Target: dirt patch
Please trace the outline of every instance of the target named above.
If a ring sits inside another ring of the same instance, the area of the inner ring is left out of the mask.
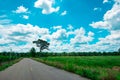
[[[114,66],[112,69],[112,70],[119,71],[120,73],[120,67],[118,66]]]

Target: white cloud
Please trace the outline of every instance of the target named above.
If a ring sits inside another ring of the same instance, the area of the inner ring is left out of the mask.
[[[116,0],[116,1],[111,10],[109,10],[104,14],[103,21],[94,22],[91,24],[89,25],[95,28],[101,28],[106,29],[106,28],[111,30],[115,30],[120,29],[120,23],[119,25],[120,21],[120,1],[118,0]]]
[[[73,30],[73,26],[70,24],[69,24],[67,29],[72,30]]]
[[[24,6],[21,6],[17,7],[17,9],[11,12],[20,14],[20,17],[24,18],[25,19],[29,19],[28,13],[29,14],[30,14],[30,10],[29,12],[27,7],[26,9]],[[22,15],[23,16],[21,16],[21,15]]]
[[[93,28],[97,28],[106,29],[109,31],[109,35],[107,35],[107,36],[103,38],[99,38],[99,40],[96,44],[90,45],[88,46],[94,47],[94,50],[97,51],[117,51],[118,47],[119,49],[120,41],[120,34],[119,36],[120,32],[120,23],[119,25],[120,21],[120,0],[114,0],[115,2],[115,3],[112,8],[105,13],[103,19],[103,21],[93,22],[89,25],[93,27]]]
[[[62,26],[53,26],[54,31],[55,30],[58,29],[62,29]]]
[[[100,21],[96,22],[92,22],[91,24],[88,24],[94,28],[106,29],[110,29],[111,27],[111,25],[106,21],[102,22],[104,21]]]
[[[0,31],[1,29],[0,35],[1,39],[0,37],[0,48],[1,50],[3,46],[5,47],[13,47],[11,48],[15,51],[20,49],[19,48],[26,51],[26,47],[27,48],[27,52],[30,48],[30,47],[35,46],[32,42],[33,41],[39,39],[37,38],[42,38],[42,36],[47,36],[49,34],[49,30],[46,28],[41,28],[37,26],[34,26],[30,24],[25,24],[27,25],[21,24],[17,24],[15,25],[11,25],[4,27],[4,25],[0,25]],[[7,51],[7,50],[6,48],[2,51]],[[28,45],[30,46],[27,46]]]
[[[25,19],[29,19],[29,16],[25,15],[23,15],[24,20]]]
[[[96,11],[101,11],[102,9],[98,7],[97,7],[92,10]]]
[[[110,1],[108,0],[103,0],[103,3],[108,3]]]
[[[111,31],[111,33],[107,36],[104,38],[99,38],[99,41],[94,44],[79,44],[81,43],[78,44],[77,42],[76,47],[78,48],[73,47],[74,49],[72,50],[76,51],[87,52],[91,51],[94,52],[92,51],[102,52],[106,52],[113,51],[111,52],[116,51],[119,49],[120,41],[120,37],[119,33],[120,35],[120,30],[116,30],[118,31]],[[90,34],[92,36],[95,34],[90,32],[88,33],[90,37]]]
[[[120,32],[120,30],[116,30],[118,31],[111,31],[111,33],[107,36],[104,38],[100,38],[98,39],[104,42],[109,43],[107,42],[114,44],[118,44],[116,42],[119,42],[120,38],[120,34],[119,36]],[[117,40],[118,40],[119,41],[117,41]]]
[[[18,9],[11,11],[14,13],[20,14],[20,18],[21,17],[25,19],[29,19],[28,13],[29,15],[30,11],[28,11],[28,8],[23,7],[25,6],[20,6],[18,7],[16,8]]]
[[[93,35],[94,37],[94,33],[90,31],[88,32],[88,36],[92,37]]]
[[[69,36],[74,34],[73,28],[74,30],[74,28],[70,23],[67,28],[67,32],[68,30],[67,35]]]
[[[103,0],[103,4],[110,3],[114,1],[120,1],[118,0]]]
[[[20,6],[16,8],[18,9],[12,12],[19,13],[28,13],[28,8],[25,8],[24,6]]]
[[[63,11],[61,14],[61,16],[63,16],[67,14],[67,11]]]
[[[74,32],[75,36],[74,38],[71,38],[70,42],[71,40],[71,44],[73,44],[73,45],[78,47],[79,46],[82,44],[87,44],[93,40],[94,39],[93,35],[94,37],[94,33],[90,31],[91,32],[86,33],[88,34],[86,35],[85,29],[81,27],[80,29],[76,29]]]
[[[94,45],[96,49],[96,51],[101,51],[99,50],[104,51],[117,51],[118,47],[119,49],[120,41],[120,37],[119,33],[120,35],[120,30],[115,30],[117,31],[111,31],[109,35],[104,38],[99,38],[100,41],[95,44]]]
[[[51,33],[49,29],[45,28],[42,28],[38,26],[34,26],[30,24],[13,24],[15,25],[11,25],[4,27],[4,25],[0,25],[0,31],[1,29],[0,36],[0,47],[1,51],[7,51],[11,50],[8,48],[12,48],[14,52],[15,51],[20,52],[22,51],[25,52],[30,50],[31,47],[35,47],[37,50],[38,52],[39,50],[36,46],[36,45],[31,42],[40,38],[44,40],[48,40],[50,43],[50,51],[56,52],[71,51],[76,51],[76,47],[74,47],[74,43],[73,45],[69,40],[69,42],[67,41],[69,36],[68,33],[71,31],[66,31],[68,30],[62,28],[62,27],[58,29],[54,32]],[[88,37],[93,36],[93,33],[92,32],[88,32],[86,37],[85,34],[86,34],[84,29],[82,28],[74,30],[72,34],[76,36],[80,36],[78,34],[82,35],[82,38],[85,38],[81,40],[82,43],[82,40],[86,40],[86,38],[88,42],[89,41],[91,40],[88,40]]]
[[[50,14],[54,12],[58,12],[60,8],[60,7],[53,8],[55,7],[52,6],[56,3],[55,2],[54,0],[38,0],[34,3],[34,7],[39,8],[43,9],[42,10],[42,14]]]
[[[39,52],[39,47],[38,49],[34,43],[33,45],[32,41],[39,39],[38,38],[48,41],[50,43],[49,50],[50,48],[50,52],[63,52],[63,51],[67,52],[71,52],[76,51],[74,52],[85,51],[116,51],[118,49],[120,42],[120,38],[119,33],[120,35],[120,30],[117,30],[111,31],[109,35],[104,38],[99,38],[99,41],[94,44],[88,44],[94,40],[94,33],[90,31],[86,32],[86,30],[82,27],[81,27],[78,29],[71,30],[63,29],[62,26],[54,32],[49,32],[51,31],[47,28],[42,28],[39,26],[34,26],[30,24],[15,24],[13,25],[0,25],[0,51],[10,51],[10,49],[11,47],[13,51],[20,52],[25,52],[29,51],[31,47],[35,47]],[[72,37],[71,37],[69,33],[73,34],[72,35]]]
[[[65,40],[67,37],[67,33],[65,29],[60,29],[58,30],[51,35],[51,39],[53,40],[62,41],[60,40]]]

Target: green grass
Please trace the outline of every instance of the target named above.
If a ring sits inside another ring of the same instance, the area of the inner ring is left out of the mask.
[[[69,57],[71,56],[59,56],[55,57],[47,57],[37,58],[33,58],[36,60],[47,64],[53,66],[69,71],[80,75],[91,79],[94,80],[120,80],[120,56],[76,56],[78,57],[73,56]]]
[[[0,67],[0,71],[1,71],[9,67],[10,66],[11,66],[16,63],[20,61],[22,58],[18,58],[20,59],[16,59],[14,60],[8,61],[1,63]]]

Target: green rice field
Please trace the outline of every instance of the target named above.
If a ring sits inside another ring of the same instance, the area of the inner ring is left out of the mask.
[[[75,73],[88,78],[94,80],[120,80],[120,56],[63,56],[49,57],[51,56],[48,57],[34,58],[35,60],[45,63],[49,65],[54,66],[58,68],[60,68],[68,71],[71,72]]]

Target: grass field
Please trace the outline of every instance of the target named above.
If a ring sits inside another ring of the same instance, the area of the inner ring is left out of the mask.
[[[77,57],[73,56],[59,56],[55,57],[47,57],[37,58],[33,58],[36,60],[47,64],[53,66],[69,71],[80,75],[91,79],[94,80],[120,80],[120,56],[75,56]]]

